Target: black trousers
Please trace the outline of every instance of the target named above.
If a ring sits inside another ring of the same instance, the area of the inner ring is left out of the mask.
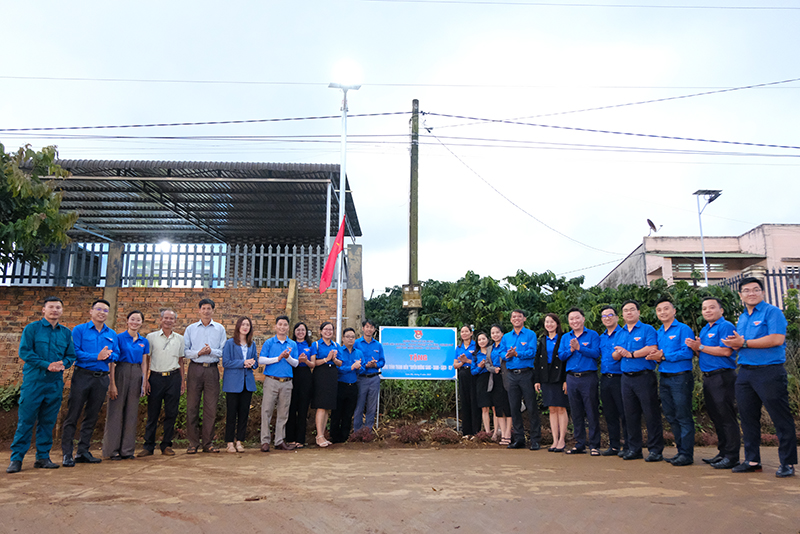
[[[144,449],[153,452],[155,448],[157,427],[163,404],[164,413],[162,441],[160,447],[162,451],[168,447],[172,447],[176,420],[178,414],[181,391],[181,378],[180,371],[176,370],[169,376],[163,376],[159,373],[151,372],[149,377],[150,391],[148,398],[147,419],[144,436]]]
[[[288,418],[286,426],[286,441],[305,444],[306,440],[308,412],[313,394],[313,380],[311,368],[304,366],[299,366],[294,368],[293,379],[293,386]]]
[[[342,382],[338,382],[337,397],[337,408],[332,411],[330,421],[330,427],[331,439],[333,443],[342,443],[348,440],[352,426],[352,421],[357,402],[358,394],[357,383],[350,384]]]
[[[622,374],[601,374],[600,392],[603,414],[606,420],[609,437],[610,447],[617,449],[623,448],[626,451],[628,447],[626,437],[624,445],[621,442],[622,433],[626,431],[626,422],[623,404],[621,384],[622,380]]]
[[[236,441],[244,441],[246,437],[246,431],[248,422],[252,392],[245,390],[238,393],[226,392],[226,416],[225,441],[229,443]]]
[[[92,437],[101,408],[106,398],[109,386],[109,373],[102,374],[89,371],[80,367],[75,367],[72,377],[68,402],[68,410],[63,424],[62,439],[62,454],[71,456],[73,452],[73,440],[76,432],[77,422],[83,411],[84,415],[80,430],[80,438],[77,451],[78,456],[88,452]]]
[[[718,440],[718,449],[721,456],[737,461],[739,460],[741,438],[735,402],[735,385],[737,376],[735,369],[726,369],[711,375],[704,374],[703,381],[703,390],[706,409],[714,425]]]
[[[527,368],[512,370],[507,368],[505,375],[507,382],[507,390],[512,420],[512,441],[516,442],[525,440],[523,417],[521,411],[521,402],[524,400],[530,423],[530,440],[537,443],[541,441],[541,427],[540,412],[532,378],[534,370]]]
[[[630,452],[637,453],[641,452],[643,445],[641,422],[643,414],[646,422],[648,437],[647,446],[649,453],[663,454],[664,445],[663,428],[658,390],[657,378],[654,371],[648,371],[643,374],[635,376],[623,375],[622,382],[622,389],[624,408],[627,426],[628,447]]]
[[[473,435],[479,431],[481,427],[481,410],[478,408],[476,388],[470,369],[461,367],[458,371],[458,379],[460,410],[460,416],[463,436]]]

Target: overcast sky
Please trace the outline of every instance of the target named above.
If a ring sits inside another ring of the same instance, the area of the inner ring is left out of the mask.
[[[111,125],[326,116],[340,114],[341,92],[327,88],[337,63],[347,58],[361,66],[364,87],[350,94],[350,115],[387,112],[387,116],[350,118],[347,170],[363,232],[365,295],[408,282],[409,117],[413,98],[425,114],[420,152],[420,279],[457,280],[468,270],[502,279],[520,269],[586,277],[586,288],[597,283],[648,234],[647,217],[662,227],[658,235],[699,235],[695,190],[722,189],[722,196],[703,212],[705,235],[739,235],[762,223],[797,223],[800,159],[800,81],[721,92],[725,90],[800,78],[800,3],[786,0],[700,0],[696,2],[549,2],[385,1],[72,2],[28,0],[5,4],[0,42],[4,62],[0,78],[0,129],[61,126]],[[85,159],[339,163],[340,119],[237,125],[77,131],[25,137],[0,130],[0,140],[9,150],[29,141],[36,147],[57,143],[62,159]],[[259,140],[108,139],[112,136],[305,136],[302,142],[263,138]],[[732,142],[680,141],[669,137]],[[665,8],[669,3],[693,7]]]

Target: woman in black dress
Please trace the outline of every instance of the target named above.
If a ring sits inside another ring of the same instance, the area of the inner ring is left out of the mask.
[[[566,365],[557,355],[563,333],[558,316],[550,312],[544,319],[545,335],[540,336],[534,364],[534,384],[536,391],[542,393],[543,404],[549,408],[551,429],[553,437],[553,444],[548,450],[552,452],[563,452],[565,447],[565,439],[569,420],[567,412],[568,401],[566,379]]]
[[[490,411],[492,404],[491,394],[488,389],[490,375],[486,367],[486,361],[491,359],[491,342],[488,337],[483,331],[477,334],[477,346],[473,354],[473,365],[471,371],[473,378],[477,405],[481,410],[484,432],[490,432]]]
[[[342,361],[338,357],[338,353],[341,348],[333,339],[334,333],[334,328],[331,322],[325,322],[320,325],[320,332],[322,339],[315,341],[312,345],[311,353],[315,358],[315,369],[313,373],[313,385],[314,391],[312,407],[316,409],[315,419],[317,432],[316,441],[319,447],[328,447],[332,443],[325,438],[325,431],[327,424],[330,410],[336,409],[337,403],[338,381],[338,367],[342,365]]]
[[[315,356],[311,354],[311,337],[304,322],[298,322],[293,329],[292,339],[297,343],[299,364],[293,370],[293,386],[288,420],[286,426],[286,437],[289,446],[294,445],[298,449],[305,447],[308,413],[313,391],[312,372],[315,366]]]
[[[493,367],[489,369],[492,374],[491,387],[492,404],[494,408],[495,418],[495,426],[500,428],[502,438],[500,441],[500,446],[508,446],[511,442],[511,435],[512,423],[510,405],[507,391],[504,385],[503,374],[501,374],[502,362],[506,353],[506,349],[502,342],[503,332],[500,325],[496,324],[491,327],[490,334],[493,342],[492,346],[491,361]]]

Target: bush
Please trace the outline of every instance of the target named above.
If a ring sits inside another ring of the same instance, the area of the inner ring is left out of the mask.
[[[429,437],[431,441],[446,444],[460,443],[461,437],[456,431],[446,427],[438,427],[431,431]]]
[[[695,438],[695,442],[696,446],[714,446],[718,445],[718,436],[714,433],[710,433],[703,431],[696,433]]]
[[[17,405],[20,397],[21,384],[0,388],[0,409],[7,412]]]
[[[381,383],[381,404],[383,412],[387,417],[395,419],[415,419],[424,418],[435,419],[442,416],[455,413],[455,392],[454,383],[450,381],[403,380],[388,380]]]
[[[397,431],[397,439],[402,443],[411,443],[415,444],[424,440],[424,436],[421,426],[414,424],[408,424],[401,427]]]
[[[372,429],[367,427],[364,427],[359,430],[353,433],[348,439],[349,442],[356,442],[369,443],[375,440],[376,436]]]
[[[761,444],[767,446],[778,446],[779,442],[777,436],[774,434],[761,434]]]
[[[474,436],[474,441],[478,443],[491,443],[493,433],[484,431],[478,431]]]

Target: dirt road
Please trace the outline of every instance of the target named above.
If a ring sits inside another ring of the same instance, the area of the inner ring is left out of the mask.
[[[764,473],[742,474],[713,470],[698,459],[715,454],[715,449],[696,449],[697,464],[684,467],[608,458],[489,448],[479,450],[379,448],[347,443],[324,451],[313,447],[301,451],[260,453],[254,448],[241,455],[211,454],[160,456],[45,471],[32,469],[33,453],[26,457],[21,474],[0,474],[0,532],[94,533],[295,532],[395,533],[400,532],[517,532],[716,533],[800,533],[800,478],[776,479],[777,448],[763,448]],[[8,465],[9,452],[0,453],[2,465]]]

